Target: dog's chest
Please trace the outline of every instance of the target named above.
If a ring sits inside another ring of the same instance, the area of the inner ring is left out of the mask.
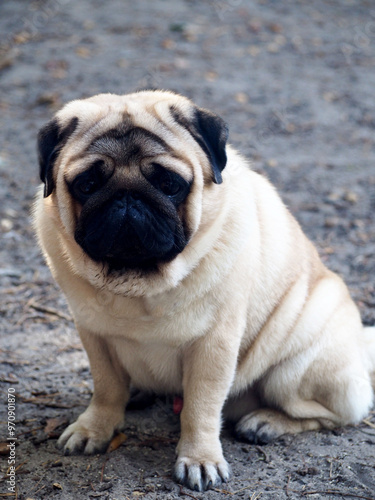
[[[104,297],[99,301],[96,295],[95,300],[85,303],[85,308],[81,310],[75,309],[75,315],[78,322],[86,330],[99,335],[108,342],[131,378],[132,384],[139,388],[163,392],[179,393],[182,389],[182,359],[185,348],[195,338],[204,334],[212,323],[214,316],[213,302],[198,300],[187,308],[183,307],[176,297],[163,300],[151,300],[145,301],[121,297]]]
[[[125,340],[137,342],[141,345],[149,347],[162,345],[173,348],[180,348],[206,332],[214,320],[215,316],[215,301],[212,297],[195,298],[180,296],[174,293],[153,299],[134,298],[94,293],[91,289],[86,295],[86,299],[83,304],[79,297],[71,295],[69,303],[77,324],[86,330],[106,338],[121,338]]]
[[[121,363],[130,375],[132,385],[140,389],[151,390],[156,392],[177,393],[182,391],[182,365],[181,352],[179,348],[167,346],[162,344],[154,343],[141,344],[141,343],[124,339],[117,339],[110,342],[115,345],[116,352]]]

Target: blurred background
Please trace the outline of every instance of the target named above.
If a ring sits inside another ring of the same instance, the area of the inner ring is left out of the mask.
[[[23,403],[19,409],[22,422],[38,421],[61,413],[54,393],[77,402],[69,415],[72,419],[88,401],[90,390],[89,370],[66,305],[43,262],[30,227],[30,207],[39,181],[36,148],[36,132],[66,101],[104,92],[128,93],[138,89],[158,88],[175,90],[225,118],[230,128],[229,142],[250,159],[253,168],[272,181],[309,236],[314,240],[324,261],[347,281],[365,322],[375,324],[375,137],[375,6],[372,1],[356,0],[159,0],[90,0],[1,0],[0,5],[0,259],[0,329],[4,334],[1,371],[5,388],[13,382]],[[342,455],[338,463],[341,486],[375,490],[369,469],[359,472],[357,461],[371,463],[370,445],[364,446],[361,434],[343,432],[318,453],[330,457],[350,446],[352,458]],[[257,472],[264,484],[278,484],[281,489],[295,466],[315,445],[298,437],[298,446],[289,446],[290,465],[281,458],[276,472],[265,463],[261,465],[253,448],[246,448],[258,461]],[[29,470],[40,471],[42,461],[36,462],[35,451],[46,461],[59,458],[53,444],[31,431],[32,424],[22,424],[35,443],[24,442],[24,456],[29,456]],[[333,466],[312,457],[310,466],[320,471],[314,478],[314,487],[321,481],[322,489],[336,475]],[[45,488],[39,495],[63,495],[44,470]],[[145,467],[143,451],[136,465],[125,464],[130,475]],[[296,489],[310,480],[308,473],[297,477]],[[231,452],[240,464],[242,449],[233,445]],[[25,491],[33,492],[30,475],[25,474]],[[249,473],[245,467],[239,477],[246,487]],[[51,404],[46,406],[36,395],[40,390]],[[84,471],[87,463],[77,457],[76,466]],[[282,456],[282,449],[270,447],[271,453]],[[81,498],[75,489],[66,498]],[[173,457],[173,444],[165,452]]]

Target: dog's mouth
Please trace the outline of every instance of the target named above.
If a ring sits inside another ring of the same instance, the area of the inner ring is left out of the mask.
[[[104,262],[108,265],[108,274],[115,272],[124,272],[131,269],[137,269],[145,271],[148,270],[156,270],[161,261],[156,259],[147,259],[141,260],[137,257],[132,258],[130,257],[125,258],[107,257]]]
[[[181,223],[177,218],[169,217],[139,200],[125,198],[112,201],[101,208],[87,215],[79,221],[75,234],[75,239],[89,257],[94,261],[108,264],[109,272],[131,269],[137,269],[148,270],[156,268],[158,264],[170,261],[183,250],[187,242]]]
[[[128,269],[143,269],[143,270],[156,268],[158,263],[164,260],[164,253],[153,255],[148,248],[143,245],[136,235],[132,232],[130,227],[128,227],[126,232],[123,230],[122,239],[120,235],[113,243],[113,246],[110,251],[103,256],[92,255],[93,260],[99,260],[107,264],[109,273],[113,271],[124,271]],[[129,232],[133,233],[129,238]]]

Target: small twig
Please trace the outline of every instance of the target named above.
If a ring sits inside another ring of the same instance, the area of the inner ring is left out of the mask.
[[[15,470],[19,473],[19,469],[28,462],[26,461],[24,462],[23,462],[17,466]]]
[[[42,398],[51,398],[55,396],[57,396],[61,394],[62,393],[58,392],[47,394],[43,391],[31,391],[31,395],[32,393],[33,397]]]
[[[293,489],[288,488],[288,493],[296,493],[303,497],[310,495],[340,495],[343,497],[349,497],[358,498],[364,500],[375,500],[375,497],[370,497],[362,495],[358,495],[353,493],[346,493],[342,491],[336,490],[325,490],[327,491],[318,490],[304,491]],[[238,494],[238,493],[256,486],[267,486],[268,488],[283,489],[283,486],[280,486],[272,484],[263,484],[257,481],[252,484],[248,486],[242,488],[233,492],[223,490],[213,489],[216,491],[223,493],[228,494],[232,496]]]
[[[105,466],[109,458],[108,454],[105,458],[101,471],[101,475],[100,482],[104,482],[103,481]]]
[[[16,384],[17,384],[20,382],[16,379],[12,379],[14,378],[3,376],[5,377],[1,376],[0,377],[0,382]]]
[[[287,483],[285,487],[285,491],[288,498],[290,495],[290,494],[288,490],[291,477],[291,476],[289,473]]]
[[[40,320],[46,321],[46,316],[43,314],[23,314],[16,323],[16,326],[19,327],[23,326],[25,322],[31,320],[35,321],[39,319]]]
[[[43,475],[39,480],[34,486],[28,493],[30,496],[30,493],[38,487],[43,478]]]
[[[76,407],[78,405],[71,405],[67,404],[59,403],[55,401],[50,401],[43,399],[45,398],[49,398],[53,395],[45,395],[41,396],[38,396],[34,398],[25,398],[21,397],[23,403],[29,403],[37,405],[42,405],[47,407],[56,408],[61,408],[68,409]],[[58,394],[60,393],[56,393],[56,395]]]
[[[263,449],[261,446],[255,446],[255,449],[261,453],[264,457],[264,462],[266,463],[270,463],[270,462],[269,458],[267,454]]]
[[[34,495],[35,495],[40,492],[40,491],[46,487],[46,485],[43,485],[43,486],[36,491],[35,491]]]
[[[48,307],[43,306],[34,302],[29,302],[28,305],[30,307],[37,311],[59,317],[60,318],[70,322],[72,321],[72,317],[61,312],[54,308]]]
[[[37,404],[41,404],[47,407],[53,408],[57,408],[68,409],[74,408],[78,405],[70,404],[65,404],[54,402],[46,402],[44,403],[39,403]]]
[[[183,490],[182,486],[180,485],[179,484],[180,491],[181,492],[179,492],[181,496],[187,496],[195,500],[198,500],[198,498],[187,492]]]
[[[359,433],[360,432],[369,436],[375,437],[373,436],[375,435],[374,432],[371,430],[366,430],[359,427],[356,429]]]
[[[24,365],[29,365],[31,364],[30,361],[22,360],[18,360],[11,358],[7,359],[0,359],[0,363],[3,364],[7,364],[12,366],[19,365],[23,366]]]
[[[370,427],[374,429],[375,429],[375,424],[368,420],[368,419],[364,419],[361,421]]]
[[[343,497],[352,497],[367,500],[375,500],[375,497],[369,497],[361,495],[357,495],[352,493],[346,493],[341,491],[335,490],[329,490],[325,491],[317,490],[312,490],[314,491],[299,492],[302,496],[311,495],[339,495]],[[290,490],[294,492],[296,490]]]

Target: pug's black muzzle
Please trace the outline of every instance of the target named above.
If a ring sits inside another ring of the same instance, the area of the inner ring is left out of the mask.
[[[118,269],[129,267],[147,267],[171,260],[182,251],[186,244],[184,232],[177,214],[170,211],[164,212],[148,203],[137,195],[129,193],[124,193],[106,203],[101,207],[88,213],[83,212],[76,229],[75,236],[76,241],[93,260],[107,262],[111,268]]]

